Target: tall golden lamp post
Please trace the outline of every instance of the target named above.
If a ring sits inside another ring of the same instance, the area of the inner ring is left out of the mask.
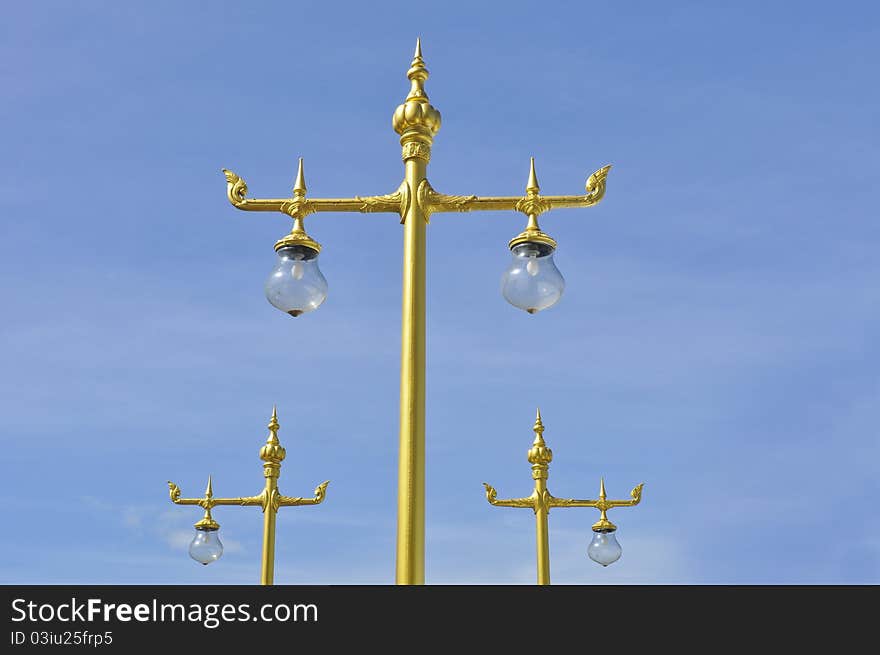
[[[277,484],[282,462],[287,455],[277,436],[279,425],[274,407],[269,425],[269,435],[259,454],[264,466],[265,488],[258,496],[231,498],[217,498],[213,496],[212,482],[210,476],[204,498],[181,498],[180,488],[172,482],[168,482],[172,502],[181,505],[197,505],[205,510],[205,516],[195,524],[196,534],[190,545],[189,551],[192,558],[205,565],[217,560],[222,554],[223,548],[218,536],[219,524],[213,519],[211,511],[213,507],[220,505],[257,506],[262,508],[264,519],[261,570],[261,585],[272,585],[274,578],[275,529],[277,512],[280,507],[312,505],[320,504],[324,499],[329,480],[316,487],[313,498],[291,497],[281,495]]]
[[[631,500],[607,500],[603,478],[601,482],[598,500],[563,499],[554,497],[547,488],[549,466],[553,456],[543,438],[544,427],[539,410],[534,424],[535,439],[526,456],[531,465],[535,488],[530,497],[498,500],[495,488],[484,482],[488,502],[495,506],[533,509],[536,520],[537,584],[550,585],[550,571],[548,517],[551,508],[568,507],[589,507],[601,510],[600,519],[592,527],[594,535],[588,549],[589,557],[605,567],[618,560],[622,551],[615,534],[617,528],[607,517],[607,511],[612,508],[634,506],[640,503],[643,484],[639,484],[631,492]]]
[[[400,584],[424,584],[425,488],[425,384],[426,234],[430,217],[437,213],[489,210],[521,211],[527,218],[526,227],[507,244],[514,258],[502,279],[502,293],[510,303],[532,314],[554,305],[560,299],[565,283],[552,258],[557,242],[538,227],[538,216],[554,208],[595,206],[604,197],[609,166],[602,167],[587,178],[585,195],[541,196],[532,159],[525,196],[481,197],[474,195],[447,195],[434,191],[426,175],[433,139],[441,124],[440,112],[430,104],[424,85],[429,75],[418,43],[407,76],[412,86],[403,104],[399,105],[392,116],[392,127],[400,136],[405,178],[395,192],[385,195],[324,199],[308,198],[301,158],[291,197],[274,199],[248,199],[246,182],[232,171],[225,169],[228,199],[234,207],[247,211],[283,212],[293,219],[293,229],[275,244],[278,260],[265,285],[266,296],[272,305],[295,317],[316,309],[326,299],[327,283],[317,264],[321,245],[305,232],[304,220],[309,214],[325,212],[397,213],[403,226],[403,270],[397,544],[396,549],[396,582]]]

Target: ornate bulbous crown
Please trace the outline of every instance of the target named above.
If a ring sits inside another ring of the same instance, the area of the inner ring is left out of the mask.
[[[432,143],[433,136],[440,129],[441,121],[440,112],[429,103],[428,97],[424,89],[424,83],[430,73],[424,66],[419,39],[417,43],[414,58],[410,68],[407,72],[407,76],[411,83],[411,89],[404,103],[398,106],[393,115],[392,120],[393,129],[401,136],[401,144],[413,141],[420,141],[428,144]]]
[[[260,458],[267,464],[279,464],[286,458],[286,452],[278,440],[277,433],[280,426],[277,419],[277,411],[273,407],[273,413],[268,426],[270,433],[265,444],[260,451]]]
[[[527,459],[531,464],[544,466],[548,465],[552,460],[552,450],[546,444],[543,439],[544,428],[539,410],[538,409],[535,423],[533,427],[536,436],[532,446],[527,453]]]

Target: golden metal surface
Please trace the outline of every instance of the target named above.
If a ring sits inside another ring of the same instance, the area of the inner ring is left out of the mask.
[[[417,39],[415,53],[407,77],[411,83],[411,89],[404,102],[397,107],[392,117],[392,128],[400,135],[400,143],[402,147],[402,159],[407,162],[413,159],[421,160],[426,166],[430,158],[430,152],[434,136],[441,127],[441,114],[430,103],[423,84],[429,78],[429,71],[425,68],[421,50],[420,39]],[[411,184],[411,188],[417,188]]]
[[[544,427],[539,408],[533,428],[535,436],[532,446],[527,453],[527,458],[531,465],[535,485],[532,494],[527,498],[498,499],[495,488],[484,482],[487,500],[492,506],[530,508],[535,512],[536,523],[537,585],[550,585],[550,575],[548,517],[551,508],[564,507],[592,507],[601,510],[600,520],[591,527],[595,531],[613,531],[617,527],[607,519],[606,510],[616,507],[634,506],[640,502],[643,484],[639,484],[631,493],[632,500],[607,500],[603,477],[600,482],[600,492],[598,500],[563,499],[554,497],[547,488],[546,483],[549,473],[549,465],[553,457],[552,452],[543,439]]]
[[[322,247],[305,232],[304,219],[311,211],[305,200],[307,189],[304,178],[303,158],[299,158],[298,170],[293,192],[293,200],[282,205],[282,210],[294,219],[294,223],[291,233],[276,242],[275,251],[287,246],[300,245],[312,248],[318,253]]]
[[[526,189],[526,197],[517,202],[515,209],[525,214],[529,217],[525,230],[511,240],[507,246],[512,250],[515,246],[525,243],[536,243],[548,245],[555,250],[558,244],[553,238],[541,231],[537,219],[540,214],[548,210],[551,206],[539,195],[540,189],[535,170],[534,157],[530,157],[530,171]]]
[[[279,426],[275,407],[268,425],[269,433],[266,442],[260,450],[259,457],[263,461],[265,484],[263,491],[257,496],[233,498],[217,498],[213,497],[212,480],[210,476],[204,498],[181,498],[181,490],[175,483],[168,481],[171,501],[176,504],[185,505],[197,505],[205,509],[205,517],[195,524],[196,529],[205,530],[217,530],[221,526],[211,517],[211,508],[220,505],[261,506],[264,516],[263,541],[261,561],[261,585],[272,585],[274,577],[274,556],[276,515],[279,508],[289,506],[318,505],[324,500],[329,481],[322,482],[315,490],[314,497],[309,498],[284,496],[278,491],[277,481],[280,474],[281,464],[287,455],[277,436]]]
[[[475,195],[448,195],[436,192],[427,180],[426,171],[434,138],[441,125],[441,114],[430,102],[424,86],[429,75],[418,39],[414,55],[406,75],[410,83],[409,93],[392,115],[392,128],[399,134],[405,178],[396,191],[383,195],[319,199],[307,198],[304,180],[295,186],[291,198],[261,199],[248,198],[245,180],[225,168],[228,200],[239,210],[280,212],[294,218],[294,229],[276,244],[298,243],[320,248],[305,232],[302,221],[307,215],[331,212],[396,213],[404,225],[400,413],[400,431],[396,581],[400,584],[420,584],[424,583],[425,351],[425,282],[426,226],[433,213],[502,210],[522,212],[528,216],[527,229],[511,241],[510,248],[522,241],[533,241],[556,247],[556,242],[540,230],[536,221],[539,215],[556,208],[593,206],[603,198],[609,165],[588,176],[585,195],[559,196],[541,196],[532,164],[525,196],[497,197],[479,197]]]

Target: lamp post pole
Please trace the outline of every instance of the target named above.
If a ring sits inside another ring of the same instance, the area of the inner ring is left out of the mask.
[[[424,65],[419,40],[407,77],[411,82],[411,89],[404,103],[398,107],[393,116],[393,127],[399,135],[405,169],[404,184],[411,196],[404,216],[401,351],[400,414],[396,580],[400,584],[424,584],[425,485],[425,451],[426,245],[428,214],[424,208],[421,193],[411,193],[423,188],[434,134],[440,129],[441,115],[429,102],[423,86],[429,74]]]
[[[532,160],[525,196],[504,197],[452,196],[435,192],[426,177],[433,139],[441,124],[440,112],[431,105],[423,84],[429,77],[418,42],[407,76],[412,86],[404,102],[395,109],[391,124],[400,137],[405,179],[396,191],[388,195],[325,199],[307,198],[301,158],[292,197],[271,199],[248,199],[245,180],[225,168],[228,200],[239,210],[282,212],[294,219],[293,230],[275,244],[280,260],[275,282],[267,283],[267,296],[272,304],[295,317],[319,307],[326,292],[326,282],[315,266],[321,246],[305,232],[304,218],[314,212],[398,213],[403,224],[403,267],[398,514],[396,557],[396,583],[401,584],[424,584],[425,498],[425,310],[426,228],[433,213],[494,210],[521,211],[528,219],[525,229],[507,244],[514,254],[528,260],[529,275],[534,276],[531,287],[525,285],[526,292],[538,288],[538,262],[543,262],[558,275],[551,258],[557,242],[540,230],[537,218],[553,208],[595,206],[604,196],[609,165],[588,176],[585,195],[541,196]],[[551,298],[546,296],[547,285],[533,298],[526,293],[519,302],[516,287],[504,297],[531,314],[553,304],[562,293],[562,276]],[[302,280],[307,266],[317,282],[294,289],[291,279]]]
[[[398,510],[396,579],[399,584],[424,584],[425,484],[425,437],[426,267],[426,226],[425,215],[417,198],[408,208],[404,225],[404,239],[402,301],[399,462],[398,487]],[[426,161],[417,157],[412,157],[405,162],[406,184],[411,188],[418,188],[418,184],[425,179]]]
[[[620,549],[615,537],[611,536],[616,530],[616,526],[608,520],[606,511],[615,507],[634,506],[640,503],[643,484],[640,484],[631,491],[631,500],[607,500],[603,478],[600,483],[599,500],[562,499],[554,497],[547,488],[547,480],[549,476],[549,465],[553,457],[552,452],[543,439],[544,426],[538,409],[533,429],[536,437],[526,457],[531,465],[534,490],[528,498],[498,499],[496,489],[487,483],[483,482],[488,502],[493,506],[528,508],[534,511],[536,523],[537,585],[550,585],[550,569],[548,516],[551,508],[566,507],[589,507],[601,510],[600,519],[592,527],[595,536],[589,550],[591,558],[606,566],[620,557]],[[613,545],[606,544],[609,539],[613,539]]]
[[[220,526],[211,515],[212,508],[219,505],[260,506],[264,514],[261,565],[261,585],[272,585],[274,580],[275,525],[277,512],[280,507],[291,506],[316,505],[323,501],[329,481],[321,484],[316,488],[314,497],[308,498],[283,496],[279,491],[277,482],[280,475],[281,465],[286,456],[286,451],[279,441],[277,435],[279,427],[275,408],[268,426],[270,432],[266,442],[260,450],[260,458],[263,462],[265,483],[264,490],[257,496],[233,498],[217,498],[213,496],[212,482],[210,476],[204,498],[181,498],[181,489],[174,482],[168,481],[171,502],[181,505],[197,505],[205,510],[205,517],[195,524],[196,536],[190,550],[191,556],[206,564],[219,558],[222,548],[216,536]],[[206,552],[204,557],[199,558],[193,548],[207,539],[215,543],[215,550]]]

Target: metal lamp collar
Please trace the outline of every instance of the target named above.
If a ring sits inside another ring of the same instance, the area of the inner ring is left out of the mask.
[[[290,233],[275,243],[274,248],[276,252],[285,247],[298,246],[302,246],[307,247],[319,253],[322,246],[303,231],[297,231],[295,230]]]
[[[557,246],[557,241],[536,227],[533,229],[528,228],[509,241],[508,248],[513,250],[516,246],[527,243],[534,243],[546,245],[555,250]]]

